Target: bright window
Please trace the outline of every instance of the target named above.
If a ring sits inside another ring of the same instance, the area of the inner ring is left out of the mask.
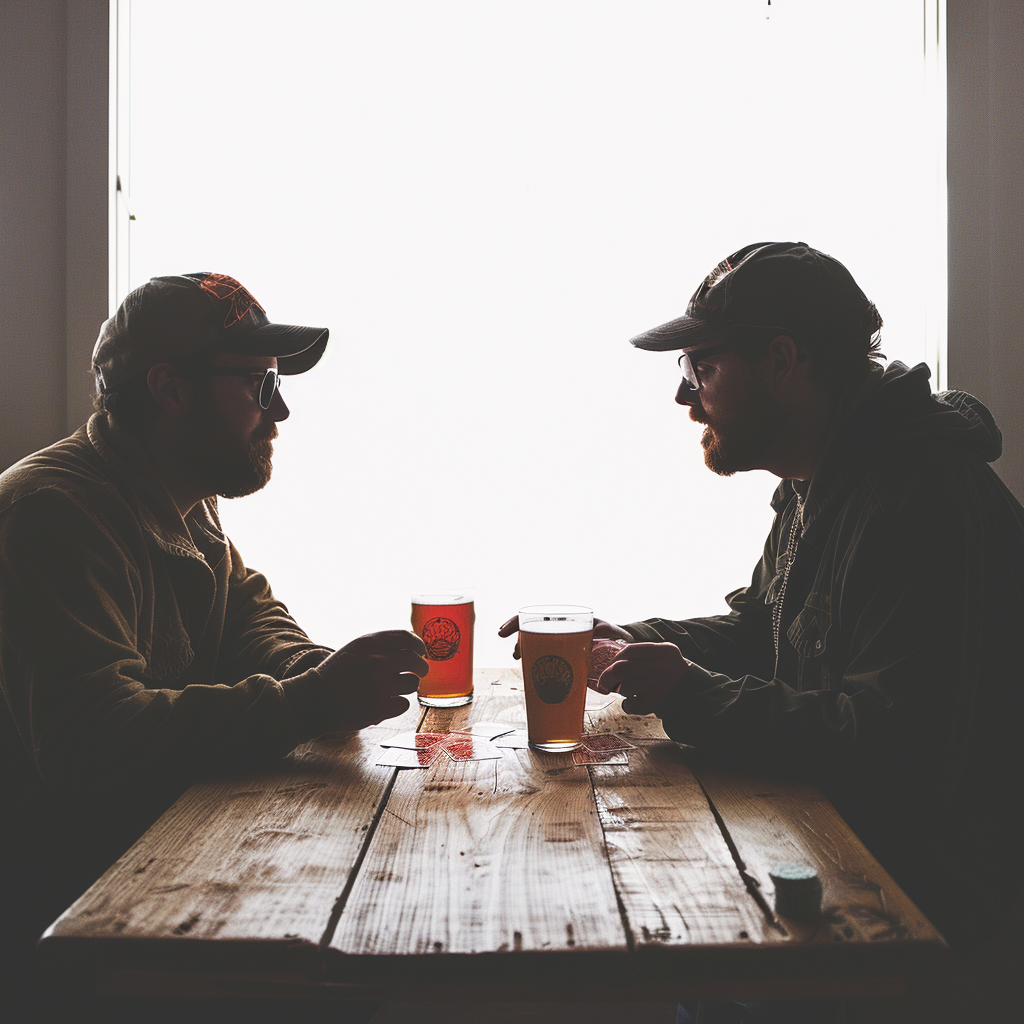
[[[883,313],[885,354],[909,363],[934,359],[937,178],[920,3],[733,0],[373,0],[289,3],[133,0],[131,7],[131,286],[157,274],[212,270],[238,277],[277,321],[329,326],[333,339],[319,368],[283,385],[292,413],[277,442],[274,479],[261,494],[222,504],[223,519],[248,563],[263,570],[303,626],[320,641],[339,646],[362,632],[407,625],[411,592],[467,582],[477,586],[478,665],[511,665],[511,645],[493,634],[521,603],[582,602],[612,621],[724,611],[723,594],[747,582],[770,523],[774,478],[760,472],[720,480],[703,467],[698,428],[672,400],[678,378],[673,355],[634,351],[627,338],[681,313],[701,278],[728,253],[753,240],[801,239],[842,259]]]

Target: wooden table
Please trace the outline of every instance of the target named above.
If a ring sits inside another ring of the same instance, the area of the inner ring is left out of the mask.
[[[273,770],[195,785],[49,929],[40,944],[41,962],[58,972],[85,971],[101,992],[274,995],[352,998],[514,1000],[810,997],[897,994],[913,976],[942,969],[948,953],[940,935],[877,863],[820,793],[808,786],[702,766],[694,751],[666,739],[657,719],[624,715],[618,703],[587,715],[587,732],[615,731],[635,742],[627,766],[576,767],[569,756],[508,749],[500,761],[452,762],[443,755],[427,770],[376,767],[380,741],[400,730],[445,731],[483,720],[525,726],[522,682],[517,670],[477,670],[475,702],[468,708],[428,711],[415,706],[402,717],[356,734],[332,735],[303,746]],[[824,886],[823,915],[807,925],[777,915],[767,868],[781,860],[815,865]]]

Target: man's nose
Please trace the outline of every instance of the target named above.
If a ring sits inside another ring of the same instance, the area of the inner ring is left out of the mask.
[[[685,406],[691,406],[696,405],[699,401],[699,391],[690,384],[684,377],[681,381],[675,397],[676,403]]]
[[[276,388],[267,412],[275,422],[283,421],[289,417],[290,411],[281,394],[280,388]]]

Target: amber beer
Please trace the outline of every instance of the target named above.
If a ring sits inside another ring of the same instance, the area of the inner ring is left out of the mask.
[[[522,608],[519,613],[519,638],[527,713],[529,743],[532,748],[547,752],[571,751],[580,745],[587,688],[588,665],[593,629],[592,609],[570,605],[539,605]]]
[[[420,680],[418,690],[419,704],[432,707],[456,707],[471,703],[473,695],[473,637],[475,616],[473,596],[466,591],[414,595],[412,602],[411,628],[424,642],[429,673]]]

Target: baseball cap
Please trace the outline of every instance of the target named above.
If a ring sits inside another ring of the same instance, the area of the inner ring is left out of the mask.
[[[802,242],[762,242],[749,245],[727,257],[705,279],[690,300],[684,315],[630,339],[632,346],[653,351],[679,350],[694,351],[720,344],[739,327],[764,327],[799,336],[873,335],[882,325],[877,311],[842,263]]]
[[[328,342],[329,329],[273,324],[252,294],[233,278],[226,275],[206,272],[154,278],[128,294],[114,315],[102,325],[91,359],[99,391],[105,393],[149,369],[156,363],[186,357],[207,349],[258,356],[276,356],[280,374],[297,374],[309,370],[320,360]]]

